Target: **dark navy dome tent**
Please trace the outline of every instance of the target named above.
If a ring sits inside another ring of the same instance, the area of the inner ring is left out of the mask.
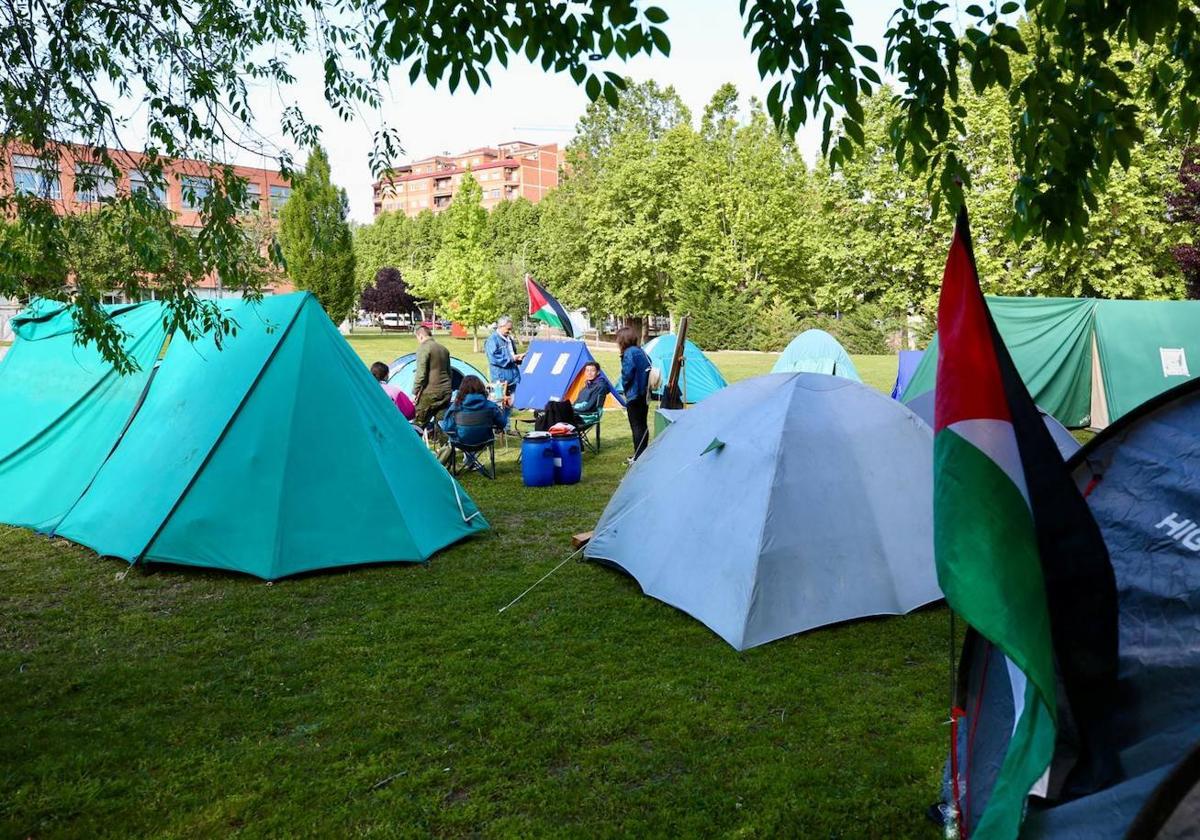
[[[1109,723],[1120,758],[1120,773],[1114,782],[1085,796],[1063,794],[1063,781],[1074,766],[1069,727],[1061,731],[1049,773],[1048,799],[1031,798],[1022,838],[1200,838],[1200,709],[1200,381],[1192,380],[1123,415],[1072,457],[1067,464],[1098,522],[1110,554],[1118,589],[1119,629],[1119,683],[1111,702]],[[958,756],[960,800],[969,830],[979,820],[1006,749],[1013,722],[1013,703],[1004,656],[972,633],[964,644],[958,703],[968,714],[959,726]]]

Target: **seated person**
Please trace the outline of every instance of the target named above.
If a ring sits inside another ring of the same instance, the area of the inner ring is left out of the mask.
[[[607,382],[600,376],[601,372],[599,362],[589,361],[584,368],[585,383],[573,404],[575,412],[580,415],[595,415],[601,413],[609,389]]]
[[[411,400],[403,390],[387,381],[389,374],[389,368],[384,362],[378,361],[371,365],[371,373],[380,383],[383,389],[401,412],[405,419],[411,421],[415,415],[415,407]]]
[[[457,393],[447,410],[440,426],[450,438],[468,445],[474,445],[486,442],[495,431],[502,431],[507,427],[508,412],[487,398],[487,387],[480,378],[472,375],[463,378]]]

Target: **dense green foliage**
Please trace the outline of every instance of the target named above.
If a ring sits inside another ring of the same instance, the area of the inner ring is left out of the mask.
[[[461,177],[459,189],[439,220],[440,243],[427,270],[413,269],[410,274],[413,291],[417,296],[434,299],[446,307],[450,316],[473,331],[495,320],[498,314],[499,296],[501,283],[494,260],[487,247],[488,212],[482,207],[482,191],[472,174],[466,171]]]
[[[245,200],[245,183],[219,161],[247,142],[290,172],[290,157],[257,132],[248,102],[253,85],[284,86],[294,82],[288,58],[308,53],[322,58],[325,99],[344,119],[381,102],[379,87],[398,66],[410,80],[476,89],[490,82],[488,67],[520,55],[550,71],[568,73],[593,101],[616,102],[623,80],[596,62],[671,52],[664,10],[632,0],[590,0],[581,3],[327,0],[149,0],[49,0],[32,4],[0,2],[0,40],[11,46],[0,59],[0,149],[39,155],[49,175],[69,141],[98,149],[83,155],[99,179],[116,178],[132,118],[145,127],[145,175],[162,186],[164,160],[190,156],[210,165],[214,186],[202,202],[197,254],[204,272],[253,297],[265,280],[240,259],[238,213]],[[765,110],[789,136],[806,119],[822,119],[826,160],[836,170],[867,145],[870,105],[886,72],[899,89],[883,139],[885,153],[918,179],[918,192],[935,213],[944,202],[956,205],[977,174],[965,143],[969,99],[994,92],[1006,97],[1015,116],[1009,145],[1016,176],[1004,189],[1005,227],[1013,237],[1086,247],[1115,168],[1130,172],[1148,120],[1182,141],[1194,136],[1200,116],[1200,26],[1194,5],[1173,0],[1118,0],[1102,3],[1025,0],[960,6],[934,0],[893,0],[884,56],[851,40],[852,19],[841,0],[738,0],[761,77],[773,82]],[[1,193],[0,210],[15,213],[19,240],[35,244],[23,257],[0,252],[0,294],[53,294],[81,305],[84,338],[102,339],[111,355],[120,356],[115,334],[90,297],[53,282],[68,259],[69,227],[58,220],[52,195]],[[223,322],[216,306],[196,300],[187,288],[163,290],[176,318],[199,330]],[[294,104],[287,107],[280,127],[285,141],[303,149],[317,142],[319,131]],[[645,277],[662,277],[662,266],[643,258],[633,265],[629,302],[654,298]],[[371,163],[378,173],[399,150],[398,136],[386,127],[378,130]],[[616,121],[594,135],[622,133],[631,126]],[[149,259],[135,277],[152,283]],[[1013,25],[1022,14],[1036,23],[1025,30]],[[132,203],[119,190],[113,202]]]
[[[630,85],[619,107],[593,102],[581,120],[560,186],[538,204],[502,203],[486,221],[493,260],[513,298],[496,306],[510,312],[525,301],[518,277],[528,269],[568,306],[625,318],[654,314],[693,315],[692,335],[703,347],[779,350],[803,327],[820,327],[836,335],[854,352],[884,352],[886,335],[918,343],[929,335],[949,237],[946,218],[933,217],[919,177],[895,162],[888,134],[900,107],[886,90],[864,100],[863,149],[834,172],[822,164],[811,170],[757,102],[739,111],[737,91],[727,84],[717,91],[696,124],[674,90],[650,84]],[[964,148],[975,190],[971,203],[981,276],[988,293],[1131,298],[1182,297],[1186,289],[1170,248],[1190,235],[1171,220],[1165,198],[1174,190],[1182,148],[1151,121],[1142,126],[1144,141],[1131,152],[1129,169],[1114,171],[1091,219],[1087,241],[1053,246],[1039,239],[1014,240],[1007,232],[1011,184],[1019,175],[1009,140],[1018,111],[997,89],[964,97]],[[389,213],[358,231],[356,243],[365,272],[384,264],[419,265],[432,259],[424,232],[440,223],[429,213],[413,219]]]
[[[296,175],[290,196],[280,212],[279,240],[288,275],[298,288],[312,292],[336,325],[350,315],[358,296],[355,278],[355,258],[350,227],[347,221],[347,198],[345,192],[331,182],[328,156],[322,148],[316,146],[309,156],[304,173]]]

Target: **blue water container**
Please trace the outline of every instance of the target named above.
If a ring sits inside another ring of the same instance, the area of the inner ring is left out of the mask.
[[[555,482],[555,451],[552,439],[546,432],[531,432],[523,437],[521,455],[523,484],[529,487],[552,486]]]
[[[578,435],[569,435],[553,437],[553,444],[555,455],[555,482],[561,484],[575,484],[581,480],[582,472],[582,447]]]

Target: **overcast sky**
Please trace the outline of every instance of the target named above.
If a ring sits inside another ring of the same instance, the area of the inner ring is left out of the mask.
[[[456,152],[513,139],[566,144],[587,104],[585,93],[565,74],[548,73],[527,63],[522,57],[510,60],[508,70],[495,63],[490,69],[493,85],[473,95],[464,85],[452,96],[444,84],[435,91],[423,80],[409,86],[406,73],[396,73],[381,115],[367,114],[359,121],[345,123],[324,104],[320,63],[310,57],[293,63],[299,83],[290,91],[258,93],[253,101],[258,132],[278,140],[279,112],[294,97],[309,118],[323,127],[324,143],[330,155],[334,180],[348,191],[352,219],[369,222],[373,211],[369,159],[373,133],[383,119],[399,130],[407,160],[445,151]],[[760,82],[738,12],[738,0],[658,0],[672,19],[664,26],[673,46],[669,57],[639,58],[627,64],[616,61],[605,67],[638,80],[653,79],[663,86],[673,85],[697,118],[716,88],[727,81],[735,84],[745,100],[754,95],[763,100],[771,85]],[[851,0],[846,4],[855,20],[855,43],[872,45],[882,54],[887,7],[895,4],[868,0]],[[800,131],[799,144],[811,158],[819,144],[819,125],[814,122]],[[237,163],[271,166],[271,161],[238,154]]]

